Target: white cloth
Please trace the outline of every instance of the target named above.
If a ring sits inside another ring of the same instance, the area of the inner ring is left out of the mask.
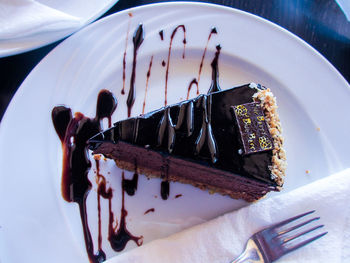
[[[79,18],[70,15],[33,0],[0,0],[0,40],[13,39],[19,38],[51,31],[58,31],[78,28],[81,26],[81,22]]]
[[[350,262],[350,207],[349,203],[350,191],[350,168],[340,173],[332,175],[287,193],[257,202],[241,209],[217,218],[213,220],[191,228],[166,238],[153,241],[143,246],[117,256],[107,261],[109,263],[130,262],[141,263],[145,262],[160,263],[182,263],[186,262],[197,263],[224,263],[234,259],[243,251],[246,242],[252,234],[272,224],[307,211],[316,210],[312,216],[320,216],[321,219],[309,225],[324,224],[325,228],[313,232],[309,237],[323,231],[328,231],[327,235],[308,245],[282,257],[278,262]]]

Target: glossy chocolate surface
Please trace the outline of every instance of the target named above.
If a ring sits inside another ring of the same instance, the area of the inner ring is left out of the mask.
[[[228,171],[232,173],[266,182],[271,185],[276,185],[271,178],[271,173],[268,167],[271,165],[272,150],[246,155],[241,155],[242,144],[240,140],[240,136],[236,121],[230,106],[253,102],[252,96],[258,91],[246,85],[223,91],[219,91],[206,95],[201,95],[194,99],[185,101],[174,105],[168,106],[139,117],[131,118],[115,123],[114,127],[96,135],[89,142],[90,149],[95,150],[104,142],[110,142],[117,143],[119,140],[160,152],[165,156],[171,155],[214,168]]]

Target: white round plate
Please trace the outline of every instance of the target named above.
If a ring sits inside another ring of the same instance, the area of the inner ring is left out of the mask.
[[[79,30],[82,27],[90,23],[102,15],[114,5],[119,0],[71,0],[67,5],[67,1],[53,0],[36,0],[36,1],[49,7],[75,17],[79,19],[81,23],[79,28],[54,31],[50,31],[9,40],[0,40],[0,57],[4,57],[22,53],[28,51],[44,46],[64,38]]]
[[[127,114],[126,99],[129,88],[133,54],[132,35],[139,23],[144,23],[145,39],[138,52],[136,76],[136,99],[132,115],[140,115],[146,84],[146,77],[151,55],[153,60],[146,103],[146,112],[162,107],[164,103],[165,69],[162,65],[163,60],[167,61],[170,36],[175,27],[181,24],[186,26],[186,57],[182,58],[182,31],[178,31],[174,38],[169,70],[168,97],[169,104],[185,99],[189,82],[198,75],[199,65],[211,28],[215,26],[218,32],[209,42],[199,86],[201,93],[207,93],[211,80],[210,63],[214,56],[216,44],[221,44],[222,48],[219,60],[220,84],[223,89],[251,82],[260,83],[272,89],[277,98],[285,137],[285,145],[289,165],[284,190],[280,193],[270,193],[267,197],[281,194],[350,166],[348,155],[350,122],[346,120],[350,107],[350,88],[340,74],[320,55],[307,44],[287,31],[263,19],[234,9],[207,4],[191,3],[166,3],[140,7],[115,14],[89,26],[66,40],[54,49],[30,74],[19,89],[11,103],[2,121],[0,133],[0,165],[1,169],[0,200],[0,258],[5,262],[87,262],[78,207],[75,203],[66,203],[61,196],[60,187],[62,160],[61,144],[54,130],[51,119],[51,111],[54,106],[64,104],[89,116],[94,117],[97,94],[102,89],[110,89],[118,99],[118,108],[112,117],[113,121],[124,119]],[[166,202],[160,198],[160,179],[147,180],[144,176],[140,176],[138,189],[134,197],[126,196],[127,219],[128,229],[135,235],[144,235],[144,243],[157,238],[163,237],[243,206],[247,203],[197,189],[191,186],[175,183],[170,184],[170,196]],[[119,219],[121,206],[120,171],[111,161],[102,161],[102,172],[114,189],[113,208],[115,216]],[[96,193],[94,188],[88,196],[88,217],[96,249],[97,223]],[[103,246],[108,257],[116,255],[107,242],[107,202],[103,199]],[[121,95],[123,59],[127,28],[130,21],[126,61],[126,95]],[[143,214],[149,208],[155,208],[155,213]],[[164,30],[164,41],[160,39],[159,30]],[[128,242],[127,249],[135,247],[134,242]],[[93,168],[89,176],[93,180]],[[179,199],[174,197],[178,194],[183,194]],[[196,95],[192,90],[191,97]]]

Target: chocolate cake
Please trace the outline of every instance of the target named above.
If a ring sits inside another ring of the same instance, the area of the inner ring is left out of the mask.
[[[96,154],[102,154],[108,158],[114,159],[116,163],[120,168],[138,172],[150,177],[158,177],[165,180],[191,184],[197,187],[247,201],[253,201],[263,197],[268,191],[278,191],[282,188],[285,169],[285,153],[282,147],[283,141],[275,98],[270,90],[252,83],[241,86],[204,95],[156,110],[147,114],[117,122],[113,127],[97,134],[89,140],[89,148]]]

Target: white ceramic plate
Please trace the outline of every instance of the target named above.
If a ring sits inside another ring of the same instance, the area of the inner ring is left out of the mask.
[[[118,0],[76,0],[68,1],[52,0],[36,0],[36,1],[49,7],[75,17],[79,19],[81,23],[80,26],[82,27],[88,24],[98,18],[114,5]],[[81,28],[70,29],[55,31],[48,31],[40,34],[30,35],[24,37],[8,40],[0,40],[0,57],[4,57],[21,53],[41,47],[62,39],[79,30]]]
[[[11,103],[2,121],[0,133],[0,165],[1,169],[0,200],[0,256],[3,262],[87,262],[78,208],[76,204],[66,202],[61,198],[60,187],[62,154],[60,142],[54,130],[50,116],[52,108],[59,104],[64,104],[89,116],[94,116],[97,94],[103,88],[111,90],[117,97],[119,105],[112,119],[116,121],[126,117],[126,95],[121,96],[122,80],[122,63],[127,27],[131,23],[127,53],[126,82],[127,92],[130,79],[133,49],[131,35],[140,22],[144,24],[145,39],[138,53],[136,80],[137,94],[132,116],[141,112],[148,66],[150,57],[154,55],[145,112],[164,106],[165,67],[161,65],[167,57],[171,32],[177,25],[185,24],[187,33],[186,58],[182,59],[182,36],[180,31],[174,38],[169,75],[169,104],[177,102],[186,97],[188,85],[192,78],[197,76],[201,57],[212,27],[216,26],[218,33],[210,40],[199,85],[201,94],[207,92],[211,79],[210,63],[214,56],[216,44],[221,44],[222,48],[219,63],[221,87],[225,89],[249,82],[257,82],[271,88],[277,97],[281,120],[284,128],[285,144],[289,164],[283,193],[350,166],[350,160],[347,154],[350,145],[347,138],[350,122],[345,121],[350,108],[350,88],[337,71],[311,47],[293,35],[273,24],[257,17],[237,10],[213,5],[193,3],[168,3],[140,7],[113,15],[89,26],[66,40],[51,52],[31,73],[21,86]],[[138,189],[134,197],[126,196],[127,218],[128,229],[135,235],[144,235],[144,242],[174,233],[247,204],[215,194],[211,195],[194,187],[177,183],[171,184],[169,200],[164,201],[159,198],[160,179],[147,180],[141,175]],[[120,170],[111,162],[103,162],[102,171],[114,189],[113,211],[119,219],[121,202],[120,183]],[[96,194],[93,189],[88,198],[89,221],[96,248],[97,228]],[[107,202],[103,202],[103,246],[109,258],[116,254],[110,248],[106,238],[107,224]],[[155,208],[155,212],[143,215],[148,208]],[[159,32],[164,29],[164,41],[160,40]],[[129,242],[127,249],[135,247],[135,243]],[[132,19],[127,18],[130,11],[133,15]],[[173,198],[178,194],[183,194],[181,198]],[[270,193],[269,197],[280,193]]]

